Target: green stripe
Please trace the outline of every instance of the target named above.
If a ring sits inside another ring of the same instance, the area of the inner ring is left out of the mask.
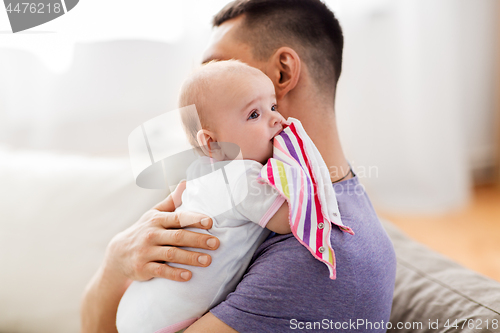
[[[282,190],[284,194],[287,199],[290,199],[289,189],[285,171],[284,165],[282,161],[280,161],[276,160],[276,164],[278,171],[278,176],[279,174]]]

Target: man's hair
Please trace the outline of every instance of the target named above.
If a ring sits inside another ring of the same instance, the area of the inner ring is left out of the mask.
[[[229,20],[244,14],[242,29],[237,34],[238,39],[251,47],[254,60],[265,61],[279,48],[283,46],[289,46],[297,52],[309,69],[312,77],[318,88],[334,89],[340,76],[342,65],[343,35],[339,22],[325,4],[319,0],[236,0],[225,6],[213,19],[213,26],[216,27]]]

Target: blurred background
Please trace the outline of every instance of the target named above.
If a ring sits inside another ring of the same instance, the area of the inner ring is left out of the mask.
[[[12,35],[6,13],[0,9],[0,250],[0,310],[0,331],[42,332],[46,321],[48,332],[75,332],[79,295],[102,259],[105,247],[111,237],[135,221],[146,209],[166,195],[164,191],[141,189],[135,186],[128,156],[127,138],[132,131],[146,121],[175,108],[179,85],[188,73],[198,65],[210,35],[212,16],[229,1],[222,0],[148,1],[84,0],[65,16],[27,31]],[[469,267],[500,281],[500,167],[499,32],[500,6],[497,0],[325,0],[338,17],[344,30],[345,42],[343,70],[338,88],[336,110],[345,151],[380,215],[392,221],[416,239]],[[56,320],[61,330],[47,324]],[[31,320],[22,319],[25,312],[30,312]],[[33,283],[34,268],[37,284]]]

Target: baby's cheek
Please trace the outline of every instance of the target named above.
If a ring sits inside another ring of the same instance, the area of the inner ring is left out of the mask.
[[[273,156],[273,147],[272,142],[269,146],[269,147],[267,151],[267,153],[265,157],[266,161],[270,158],[274,157]]]

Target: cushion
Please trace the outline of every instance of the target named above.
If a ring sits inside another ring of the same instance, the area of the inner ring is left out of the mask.
[[[463,267],[447,258],[410,239],[392,224],[386,221],[381,221],[393,242],[397,258],[397,270],[396,283],[391,316],[392,328],[386,332],[447,332],[500,332],[500,283],[490,279]],[[413,326],[417,324],[421,322],[421,327]]]

